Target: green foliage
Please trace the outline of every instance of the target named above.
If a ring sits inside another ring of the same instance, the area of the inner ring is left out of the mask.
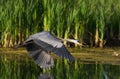
[[[10,0],[1,0],[0,3],[0,37],[1,41],[0,42],[2,47],[10,47],[19,44],[25,40],[28,36],[34,33],[45,30],[50,31],[54,33],[59,37],[66,38],[72,38],[77,39],[83,42],[89,43],[92,47],[95,43],[96,47],[98,44],[101,48],[104,44],[105,39],[109,39],[114,38],[119,39],[120,33],[120,21],[119,23],[120,17],[120,1],[118,0],[112,1],[114,0],[105,1],[107,0],[65,0],[67,1],[61,0],[14,0],[16,1]],[[65,44],[67,44],[66,41]]]

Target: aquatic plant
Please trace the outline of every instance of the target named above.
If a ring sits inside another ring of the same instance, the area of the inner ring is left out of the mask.
[[[50,31],[52,32],[59,37],[68,38],[72,38],[77,39],[90,45],[91,46],[96,46],[103,47],[106,41],[113,38],[118,39],[119,39],[120,31],[120,24],[119,20],[120,16],[120,1],[118,0],[117,0],[113,2],[113,0],[105,1],[107,0],[73,0],[75,1],[69,0],[65,0],[67,1],[61,0],[35,0],[37,1],[29,0],[17,0],[13,1],[7,0],[1,0],[0,3],[0,43],[2,47],[11,47],[15,45],[19,44],[25,40],[28,36],[34,33],[44,30]],[[65,44],[67,45],[66,41]]]

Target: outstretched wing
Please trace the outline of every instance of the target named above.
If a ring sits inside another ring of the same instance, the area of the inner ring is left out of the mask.
[[[61,40],[56,37],[49,32],[43,31],[45,32],[38,33],[30,36],[25,42],[27,42],[31,40],[33,40],[33,42],[44,49],[44,50],[53,52],[62,58],[65,58],[71,61],[74,61],[74,58],[65,47],[61,41]]]
[[[52,57],[50,56],[48,52],[42,49],[40,49],[42,48],[34,43],[28,43],[27,45],[26,43],[26,48],[32,58],[35,60],[36,64],[37,64],[42,68],[49,68],[54,66],[54,62]]]

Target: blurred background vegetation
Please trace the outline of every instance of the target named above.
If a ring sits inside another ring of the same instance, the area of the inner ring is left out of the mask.
[[[61,38],[72,38],[80,40],[81,42],[86,44],[92,47],[94,46],[99,47],[115,45],[120,45],[119,41],[120,31],[120,0],[0,0],[0,47],[11,47],[15,45],[17,45],[21,43],[30,35],[44,30],[49,31]]]

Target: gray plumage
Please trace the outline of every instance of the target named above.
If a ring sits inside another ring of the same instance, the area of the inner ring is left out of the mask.
[[[54,62],[52,57],[50,56],[50,52],[52,52],[56,54],[62,58],[65,58],[69,60],[70,61],[74,61],[74,58],[65,47],[62,42],[63,41],[59,39],[49,32],[45,31],[39,33],[37,33],[30,36],[29,37],[26,41],[23,42],[22,46],[26,46],[26,48],[29,53],[34,60],[35,60],[36,64],[37,64],[42,68],[47,68],[52,67],[54,66]]]

